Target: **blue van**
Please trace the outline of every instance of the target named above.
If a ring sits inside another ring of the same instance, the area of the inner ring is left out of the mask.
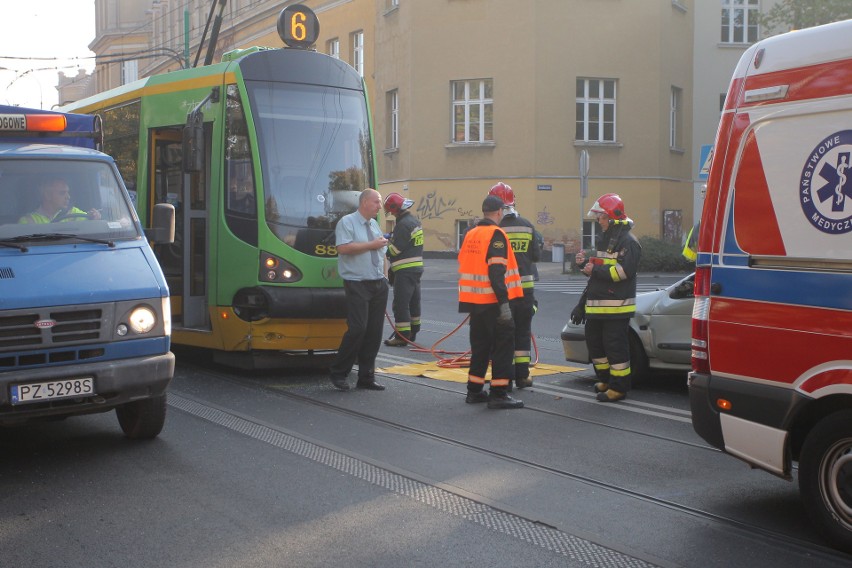
[[[0,425],[115,410],[121,429],[130,439],[154,438],[163,428],[166,411],[166,390],[174,372],[174,356],[170,351],[171,324],[168,286],[148,242],[170,243],[174,235],[174,209],[167,205],[154,212],[155,226],[146,236],[113,159],[97,150],[101,127],[96,117],[0,106]]]

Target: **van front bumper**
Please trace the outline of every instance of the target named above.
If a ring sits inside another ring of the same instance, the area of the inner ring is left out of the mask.
[[[171,351],[163,354],[66,366],[57,366],[0,373],[0,424],[13,424],[39,418],[65,416],[109,411],[119,405],[136,400],[159,396],[165,392],[174,374],[175,358]],[[10,397],[10,385],[62,380],[93,377],[95,393],[91,396],[12,405]]]

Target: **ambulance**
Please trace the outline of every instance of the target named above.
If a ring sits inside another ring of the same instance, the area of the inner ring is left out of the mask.
[[[692,338],[692,368],[688,378],[693,427],[708,443],[751,465],[792,481],[796,473],[804,506],[823,536],[837,547],[852,552],[852,20],[773,36],[748,48],[737,65],[728,91],[714,147],[698,240]]]
[[[144,232],[113,158],[97,150],[103,135],[98,117],[0,106],[0,426],[13,426],[115,410],[120,427],[129,439],[155,438],[163,428],[166,410],[166,389],[174,374],[175,359],[170,350],[171,319],[168,286],[148,241],[170,243],[174,235],[174,208],[168,204],[153,212],[156,226]]]

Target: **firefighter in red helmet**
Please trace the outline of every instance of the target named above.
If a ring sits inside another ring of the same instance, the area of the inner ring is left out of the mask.
[[[577,253],[575,259],[577,266],[589,279],[586,291],[571,315],[571,320],[575,323],[585,322],[585,333],[589,354],[593,364],[597,380],[594,387],[600,402],[612,402],[623,399],[630,387],[629,320],[635,313],[636,291],[636,276],[641,254],[641,246],[631,231],[634,222],[627,216],[623,201],[617,194],[607,193],[598,198],[588,212],[588,216],[596,218],[604,232],[598,239],[595,255],[588,259],[582,250]]]
[[[384,207],[386,214],[393,215],[396,220],[392,236],[389,241],[386,255],[389,261],[389,274],[393,287],[393,297],[392,308],[396,330],[384,343],[389,346],[405,346],[414,341],[421,325],[421,279],[424,269],[423,256],[423,230],[419,220],[410,210],[414,202],[397,193],[390,193],[385,200]]]
[[[535,265],[540,259],[540,240],[532,223],[518,214],[515,208],[515,197],[512,188],[503,182],[498,182],[489,190],[489,195],[499,197],[503,203],[503,217],[499,225],[507,234],[518,265],[524,297],[510,302],[513,315],[515,330],[514,354],[513,359],[515,370],[515,387],[524,388],[532,385],[529,366],[531,358],[531,326],[536,307],[534,295]]]

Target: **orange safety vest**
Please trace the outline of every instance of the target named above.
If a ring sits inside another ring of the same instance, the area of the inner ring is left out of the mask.
[[[500,263],[506,263],[505,282],[510,300],[523,297],[523,290],[517,262],[511,247],[507,247],[507,258],[495,257],[488,259],[486,255],[495,231],[503,233],[507,243],[510,241],[503,230],[496,225],[480,225],[468,230],[458,257],[460,277],[459,282],[459,301],[463,303],[480,304],[498,304],[498,299],[491,285],[488,273],[489,264]]]

